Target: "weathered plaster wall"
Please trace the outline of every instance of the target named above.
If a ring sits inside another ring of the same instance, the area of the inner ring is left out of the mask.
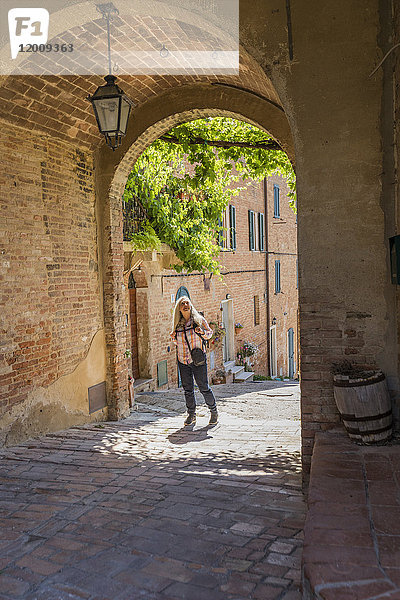
[[[100,330],[94,335],[86,356],[71,372],[61,377],[48,387],[36,387],[26,395],[24,402],[19,404],[3,415],[0,436],[0,445],[12,445],[18,443],[27,438],[85,423],[86,422],[104,420],[107,416],[107,409],[99,410],[89,415],[88,396],[88,388],[106,379],[106,371],[104,330]]]

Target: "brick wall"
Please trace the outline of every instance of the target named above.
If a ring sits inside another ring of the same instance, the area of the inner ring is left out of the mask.
[[[393,191],[395,211],[396,217],[393,221],[390,234],[399,234],[400,230],[400,212],[399,208],[400,198],[400,180],[398,174],[400,162],[400,119],[396,118],[400,113],[400,54],[398,49],[394,53],[393,59],[394,63],[393,74],[393,79],[389,84],[394,93],[393,104],[394,102],[394,111],[390,112],[393,120],[391,124],[392,130],[389,140],[389,145],[390,151],[393,147],[393,166],[397,169],[396,186],[393,185],[392,171],[389,172],[390,181],[389,182]],[[397,422],[397,425],[400,429],[400,380],[398,375],[391,385],[394,402],[394,411]],[[398,3],[393,4],[394,14],[393,22],[394,38],[390,40],[390,46],[400,43],[400,8]],[[396,286],[396,292],[397,348],[397,363],[400,367],[400,286]],[[390,69],[391,65],[390,62],[387,68]]]
[[[91,155],[82,152],[75,146],[50,140],[45,137],[7,124],[7,132],[0,143],[4,169],[1,176],[1,302],[2,306],[1,323],[3,346],[1,361],[2,383],[0,401],[0,414],[9,413],[19,405],[23,405],[39,389],[45,389],[62,377],[72,372],[87,354],[94,335],[102,326],[99,304],[99,295],[92,162]],[[87,399],[82,399],[82,410],[88,415]]]

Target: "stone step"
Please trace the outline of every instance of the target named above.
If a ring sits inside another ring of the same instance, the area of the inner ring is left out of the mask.
[[[234,372],[235,365],[235,361],[228,361],[224,363],[224,368],[225,372],[231,371]]]
[[[254,372],[249,372],[243,371],[242,373],[238,373],[240,374],[234,376],[234,381],[237,382],[248,382],[253,381],[254,376]]]
[[[234,382],[238,381],[244,372],[244,366],[242,365],[236,365],[238,366],[234,366],[232,370],[233,376],[233,380]]]
[[[154,379],[150,378],[149,379],[141,378],[134,381],[134,390],[135,394],[154,390]]]

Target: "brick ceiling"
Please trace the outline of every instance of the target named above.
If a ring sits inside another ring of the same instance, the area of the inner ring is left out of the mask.
[[[101,139],[90,104],[86,98],[105,82],[99,75],[85,76],[70,75],[58,76],[13,75],[0,77],[0,117],[17,125],[52,135],[61,139],[71,138],[89,147],[97,146]],[[149,98],[171,88],[196,83],[222,83],[250,90],[279,104],[279,100],[269,80],[255,61],[241,47],[239,75],[221,75],[217,76],[193,74],[179,75],[163,75],[118,76],[118,83],[132,100],[138,105],[145,103]],[[112,34],[118,41],[117,51],[129,47],[140,37],[140,50],[160,50],[160,41],[173,51],[176,42],[191,49],[213,49],[217,43],[212,34],[203,35],[202,41],[190,45],[195,36],[195,28],[193,24],[176,21],[166,23],[152,19],[128,17],[123,18],[119,17],[112,22]],[[106,40],[106,35],[104,22],[101,18],[60,33],[48,42],[62,42],[89,45],[103,56],[104,43],[99,44],[99,39]],[[157,30],[163,34],[155,36]]]

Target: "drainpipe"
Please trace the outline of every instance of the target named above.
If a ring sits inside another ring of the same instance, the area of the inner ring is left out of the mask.
[[[270,310],[269,287],[269,256],[268,233],[268,207],[267,184],[267,178],[264,178],[264,203],[265,225],[265,267],[266,289],[265,297],[266,299],[266,310],[267,332],[267,372],[270,377],[271,373],[270,367],[271,361],[270,336]]]

